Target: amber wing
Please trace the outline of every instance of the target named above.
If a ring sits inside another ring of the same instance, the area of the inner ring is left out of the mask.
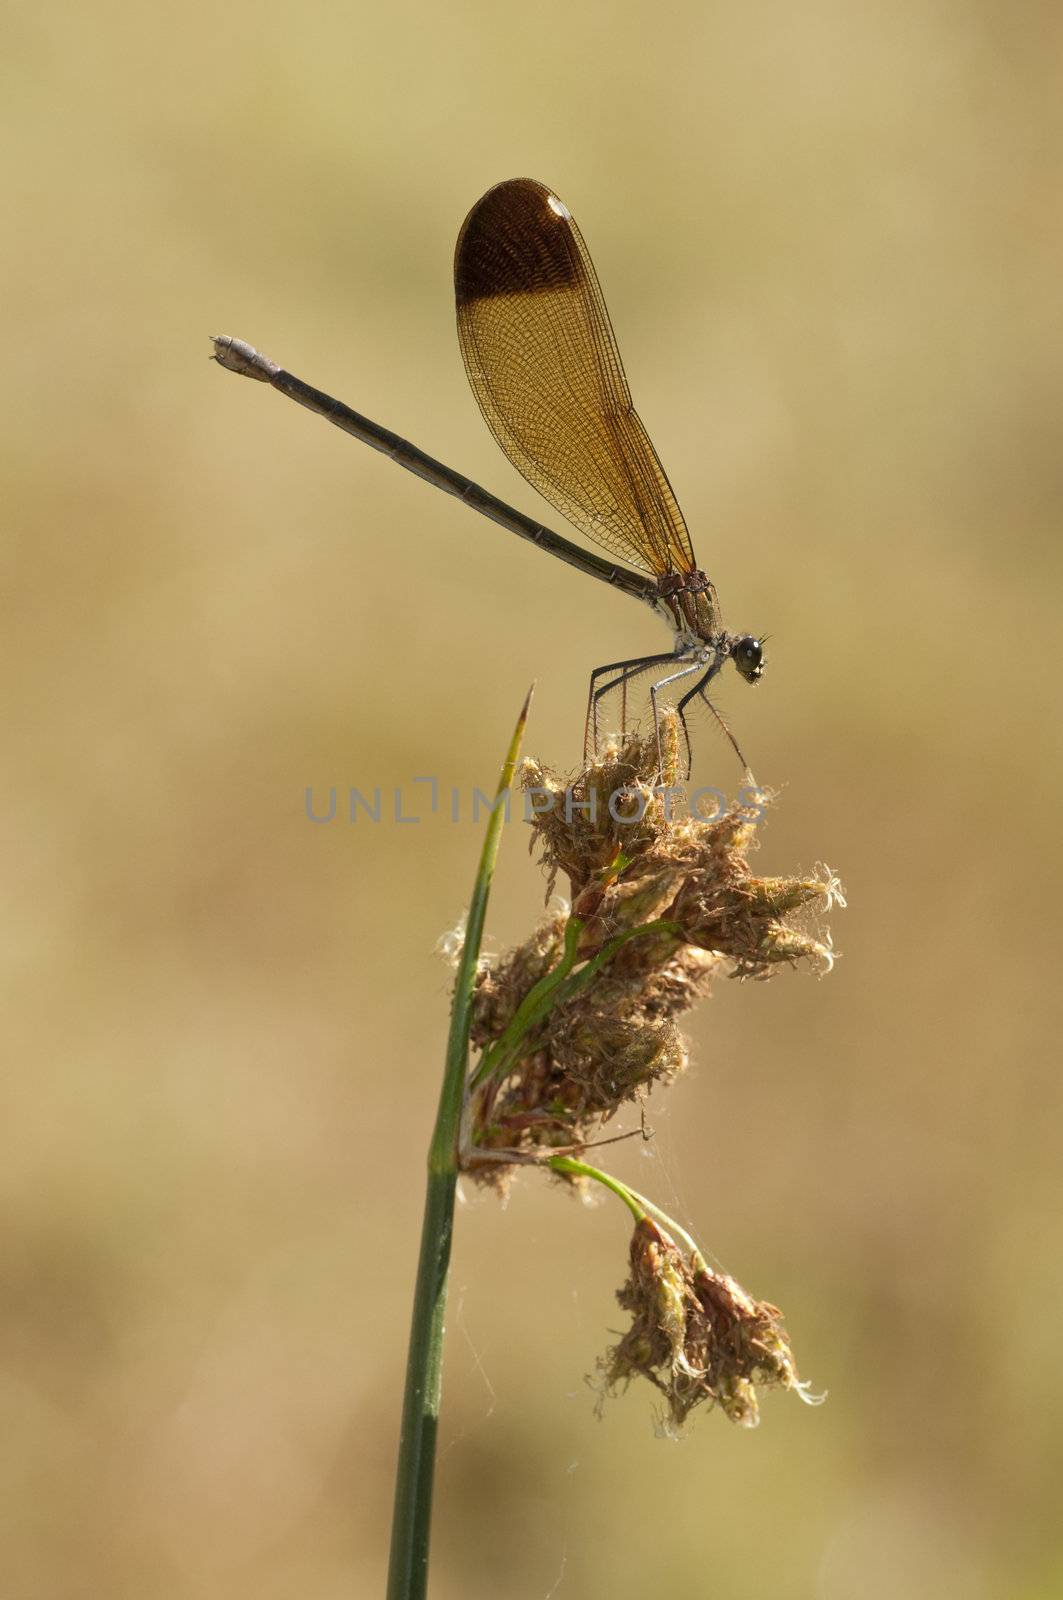
[[[544,185],[531,179],[512,179],[489,190],[473,208],[460,231],[455,258],[455,283],[459,339],[471,386],[490,429],[512,463],[575,527],[628,563],[658,574],[691,571],[696,565],[682,514],[661,463],[635,410],[598,280],[584,241],[566,206]]]

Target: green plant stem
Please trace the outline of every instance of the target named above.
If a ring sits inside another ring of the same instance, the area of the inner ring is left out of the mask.
[[[646,1215],[642,1197],[619,1180],[581,1160],[569,1157],[557,1156],[550,1159],[546,1164],[554,1171],[563,1174],[585,1177],[600,1184],[618,1196],[631,1211],[637,1221],[642,1221]]]
[[[639,1192],[608,1174],[576,1158],[557,1156],[544,1163],[558,1173],[585,1177],[600,1184],[618,1196],[628,1207],[638,1222],[650,1216],[663,1226],[666,1230],[680,1238],[690,1251],[694,1266],[708,1272],[708,1265],[693,1238],[685,1229],[653,1202]]]
[[[646,1212],[669,1232],[681,1240],[690,1252],[694,1267],[704,1271],[709,1271],[708,1263],[690,1233],[653,1202],[637,1191],[631,1190],[632,1196],[644,1207]]]
[[[478,1088],[488,1077],[501,1078],[508,1071],[529,1031],[555,1007],[573,998],[591,982],[601,968],[621,946],[633,939],[664,931],[680,940],[682,931],[674,923],[661,919],[626,930],[609,941],[576,972],[571,972],[577,960],[579,939],[585,925],[579,917],[569,917],[565,928],[563,953],[556,966],[543,976],[527,993],[500,1037],[485,1053],[470,1081],[470,1089]]]
[[[572,915],[565,926],[563,953],[556,966],[539,979],[524,997],[507,1026],[494,1045],[487,1050],[470,1080],[470,1090],[475,1089],[489,1077],[501,1075],[515,1056],[525,1035],[551,1008],[555,992],[574,965],[577,958],[579,937],[584,926],[581,919]]]
[[[467,1065],[472,1000],[490,886],[505,815],[501,804],[493,810],[483,845],[469,910],[465,939],[454,987],[446,1060],[435,1127],[429,1148],[427,1186],[408,1352],[393,1518],[387,1600],[423,1600],[427,1587],[431,1509],[442,1380],[443,1341],[458,1164],[458,1138]],[[532,699],[530,690],[516,725],[496,793],[496,799],[510,788]]]

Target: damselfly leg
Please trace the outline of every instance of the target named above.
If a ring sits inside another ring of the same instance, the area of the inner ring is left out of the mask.
[[[704,692],[707,685],[720,669],[720,663],[714,663],[698,684],[681,698],[677,705],[677,714],[683,731],[688,753],[688,763],[687,778],[689,779],[692,766],[692,750],[685,712],[687,706],[692,699],[699,697],[711,713],[728,739],[742,765],[747,782],[751,786],[755,786],[754,777],[736,739],[729,725],[721,713]]]
[[[657,666],[676,661],[677,657],[675,650],[667,652],[635,658],[603,665],[595,669],[591,675],[585,723],[584,760],[590,751],[597,755],[599,737],[598,716],[600,702],[607,694],[620,687],[624,692],[621,720],[621,732],[626,732],[626,691],[628,683],[643,672]],[[611,673],[618,675],[605,684],[599,684],[598,680],[604,675]]]

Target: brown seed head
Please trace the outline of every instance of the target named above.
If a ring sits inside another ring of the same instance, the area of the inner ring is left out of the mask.
[[[759,1420],[757,1389],[778,1386],[795,1389],[809,1399],[799,1380],[779,1311],[772,1305],[754,1300],[732,1277],[710,1271],[704,1263],[685,1255],[667,1232],[647,1217],[636,1226],[631,1243],[629,1278],[616,1297],[632,1315],[631,1328],[603,1360],[604,1391],[609,1394],[638,1375],[649,1379],[666,1398],[668,1419],[678,1429],[699,1403],[718,1404],[732,1420],[744,1426],[755,1426]]]
[[[684,1068],[688,1052],[675,1020],[707,991],[717,972],[760,979],[780,965],[806,960],[830,965],[830,948],[787,920],[793,912],[837,891],[834,879],[755,877],[748,859],[756,840],[757,811],[737,801],[712,822],[680,815],[680,795],[663,791],[676,784],[679,759],[673,712],[664,716],[665,785],[657,777],[657,741],[632,737],[588,761],[568,786],[533,762],[525,762],[522,779],[538,813],[532,823],[552,888],[560,872],[568,879],[572,912],[551,912],[524,943],[483,968],[475,1001],[472,1040],[497,1066],[475,1092],[470,1108],[465,1166],[490,1182],[504,1177],[504,1153],[526,1160],[587,1145],[619,1109]],[[518,1035],[499,1058],[499,1040],[516,1027]],[[562,971],[567,935],[572,942],[569,967]]]

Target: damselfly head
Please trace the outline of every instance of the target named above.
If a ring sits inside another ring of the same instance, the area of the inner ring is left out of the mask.
[[[732,656],[739,672],[747,682],[754,683],[760,679],[765,665],[763,642],[754,636],[743,636],[736,640],[732,649]]]

